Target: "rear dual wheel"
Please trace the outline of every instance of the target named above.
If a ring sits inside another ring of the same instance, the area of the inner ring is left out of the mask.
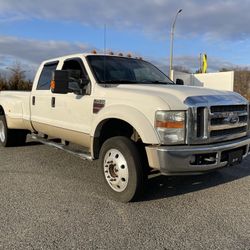
[[[144,185],[145,177],[142,164],[141,158],[138,149],[133,141],[125,137],[118,136],[109,139],[105,141],[101,149],[100,156],[100,168],[102,172],[107,190],[112,199],[122,202],[127,202],[137,200],[142,194]]]
[[[2,147],[20,146],[25,144],[26,140],[27,132],[24,130],[9,129],[7,126],[6,120],[4,115],[0,115],[0,145],[4,146]]]

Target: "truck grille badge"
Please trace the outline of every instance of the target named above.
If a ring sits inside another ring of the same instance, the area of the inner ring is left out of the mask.
[[[231,113],[230,113],[227,119],[226,117],[225,120],[226,121],[230,123],[233,124],[239,123],[239,116],[237,114]]]

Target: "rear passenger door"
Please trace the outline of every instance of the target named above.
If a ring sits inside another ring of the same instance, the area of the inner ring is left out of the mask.
[[[50,88],[50,84],[52,77],[52,73],[57,69],[59,62],[60,61],[54,61],[52,62],[46,63],[39,69],[41,73],[39,79],[37,79],[38,83],[36,89],[32,91],[31,100],[31,118],[32,124],[35,129],[36,130],[43,133],[51,135],[52,131],[51,127],[54,126],[53,119],[52,109],[51,104],[51,100],[52,94]]]

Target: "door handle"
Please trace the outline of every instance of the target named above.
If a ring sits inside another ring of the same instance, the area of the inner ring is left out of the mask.
[[[51,107],[53,107],[54,109],[55,105],[55,97],[52,97],[51,102]]]
[[[32,96],[32,104],[34,107],[35,103],[35,96]]]

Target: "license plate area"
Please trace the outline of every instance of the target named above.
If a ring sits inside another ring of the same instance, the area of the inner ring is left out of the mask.
[[[240,147],[242,148],[232,149],[234,150],[223,151],[221,155],[221,162],[228,162],[227,166],[234,166],[240,164],[243,158],[243,154],[244,156],[246,152],[246,147]]]
[[[237,165],[241,163],[243,156],[243,151],[241,150],[237,150],[237,151],[229,153],[228,165],[229,164],[231,166]]]

